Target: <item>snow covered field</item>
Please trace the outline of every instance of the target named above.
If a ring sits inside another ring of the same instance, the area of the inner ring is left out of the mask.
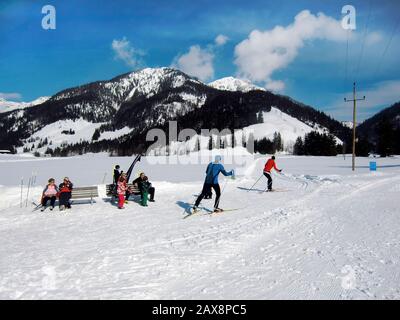
[[[262,179],[252,192],[247,190],[261,174],[265,157],[255,159],[241,170],[248,176],[240,175],[235,180],[220,178],[221,187],[225,187],[221,202],[221,208],[242,208],[211,216],[205,212],[183,219],[184,212],[201,189],[206,165],[152,165],[144,158],[133,172],[145,171],[156,188],[156,202],[144,208],[132,200],[124,210],[119,210],[104,197],[104,183],[110,182],[112,166],[117,163],[126,169],[133,158],[111,158],[104,155],[90,155],[68,158],[32,158],[19,156],[1,155],[0,161],[0,299],[71,299],[75,298],[186,299],[400,299],[400,212],[399,205],[400,181],[400,158],[376,159],[379,171],[370,174],[368,167],[369,158],[357,159],[357,172],[351,172],[351,157],[304,157],[282,156],[277,159],[278,166],[284,169],[283,175],[274,174],[274,186],[285,191],[273,193],[260,193],[266,186],[266,179]],[[101,195],[93,205],[82,200],[75,204],[70,212],[33,211],[29,201],[28,208],[20,208],[20,180],[23,175],[25,184],[32,172],[37,172],[38,178],[29,198],[37,202],[43,185],[50,176],[59,180],[67,174],[77,186],[98,185]],[[203,200],[202,206],[212,208],[213,200]]]

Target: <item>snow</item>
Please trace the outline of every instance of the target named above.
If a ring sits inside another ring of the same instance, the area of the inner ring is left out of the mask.
[[[351,129],[353,128],[353,122],[351,121],[342,121],[342,124],[346,127],[347,127]],[[357,122],[356,125],[357,126],[358,126]]]
[[[112,166],[118,162],[125,171],[133,158],[108,157],[102,153],[68,158],[35,158],[12,155],[0,155],[0,230],[2,237],[0,251],[0,299],[104,299],[108,298],[147,299],[400,299],[400,246],[398,196],[400,189],[400,157],[377,159],[378,171],[372,174],[368,168],[369,158],[357,158],[357,171],[351,172],[351,158],[278,156],[277,165],[284,170],[282,175],[274,174],[274,187],[288,191],[262,194],[257,191],[266,188],[266,179],[260,179],[253,192],[247,190],[259,178],[266,158],[246,159],[245,165],[225,164],[226,169],[237,168],[247,175],[238,175],[235,180],[220,178],[220,184],[224,189],[221,202],[222,208],[244,208],[208,217],[206,212],[184,219],[184,208],[193,202],[203,183],[205,164],[173,165],[173,158],[157,157],[143,158],[133,172],[145,171],[156,188],[156,202],[143,209],[133,200],[122,210],[118,210],[104,196],[104,183],[109,182]],[[26,196],[26,181],[33,171],[38,174],[37,184],[31,189],[29,199],[37,201],[45,181],[52,176],[58,180],[67,174],[77,186],[98,185],[101,195],[92,206],[86,201],[76,202],[70,212],[32,212],[32,206],[20,208],[20,178],[24,176],[23,200]],[[203,200],[202,205],[211,209],[213,201]],[[167,160],[167,164],[151,164],[158,160]]]
[[[20,102],[8,101],[2,98],[0,98],[0,113],[8,112],[20,109],[23,109],[38,105],[43,103],[47,101],[47,100],[51,98],[49,97],[43,96],[45,97],[40,97],[30,102]]]
[[[199,108],[203,106],[207,98],[207,96],[206,95],[202,95],[198,96],[196,95],[183,92],[179,94],[181,96],[183,100],[192,104],[196,105],[197,108]]]
[[[275,132],[279,132],[281,135],[284,143],[295,142],[298,137],[304,137],[308,133],[314,130],[313,128],[297,119],[292,117],[276,108],[272,107],[270,112],[263,112],[263,123],[252,125],[244,128],[244,131],[247,132],[253,131],[254,138],[258,140],[264,138],[272,139]]]
[[[123,127],[123,128],[113,131],[108,131],[102,132],[99,139],[97,140],[107,140],[116,139],[130,133],[132,130],[131,128],[127,127]]]
[[[172,79],[171,87],[174,88],[184,85],[185,81],[194,81],[196,80],[187,79],[183,76],[178,74],[176,70],[171,68],[164,67],[160,68],[147,68],[130,73],[126,75],[117,81],[104,83],[104,87],[110,90],[114,96],[122,97],[124,101],[131,99],[135,94],[141,94],[148,98],[159,92],[162,88],[160,87],[167,77],[171,77]]]
[[[44,152],[49,147],[53,149],[62,145],[63,144],[68,144],[70,145],[84,141],[91,141],[95,130],[100,127],[103,123],[92,123],[82,119],[72,120],[68,119],[66,120],[60,120],[50,124],[35,132],[24,144],[24,146],[17,149],[20,154],[25,146],[26,147],[30,148],[34,145],[39,152]],[[49,143],[52,142],[52,145],[46,145],[41,148],[37,148],[39,142],[43,140],[47,138]],[[71,130],[75,132],[75,134],[67,134],[61,132],[68,131]],[[33,142],[28,142],[33,139]]]
[[[254,90],[260,90],[265,91],[265,89],[257,86],[247,81],[240,79],[239,79],[232,77],[226,77],[214,81],[208,84],[210,86],[216,89],[228,91],[239,91],[246,92]]]
[[[272,107],[270,112],[263,112],[263,123],[253,125],[243,128],[247,136],[252,131],[255,139],[259,140],[265,137],[272,140],[275,132],[279,132],[281,135],[285,149],[292,151],[291,148],[299,136],[303,138],[306,134],[312,131],[317,131],[321,133],[325,133],[329,132],[327,129],[320,126],[311,126],[283,112],[276,108]],[[342,141],[336,137],[336,142],[342,145]]]

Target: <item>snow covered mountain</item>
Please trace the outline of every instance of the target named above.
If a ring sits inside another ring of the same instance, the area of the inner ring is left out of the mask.
[[[178,130],[185,128],[192,128],[198,132],[202,129],[241,129],[259,123],[258,114],[269,113],[272,107],[308,126],[322,128],[342,139],[347,130],[341,124],[323,113],[283,96],[277,95],[238,79],[228,78],[218,80],[211,85],[207,85],[178,70],[170,68],[147,68],[141,70],[121,75],[110,80],[95,82],[61,91],[42,103],[32,107],[0,113],[0,148],[8,149],[19,147],[18,151],[55,152],[62,155],[91,152],[111,151],[123,155],[144,151],[152,142],[146,142],[146,135],[149,129],[156,128],[167,130],[169,121],[173,120],[178,122]],[[270,129],[277,131],[287,119],[283,116],[276,122],[264,122],[270,125]],[[300,137],[303,131],[294,128]]]
[[[210,86],[216,89],[230,91],[237,91],[246,92],[254,90],[260,90],[265,91],[265,89],[261,87],[259,87],[247,81],[239,79],[232,77],[225,77],[212,82],[208,84]]]
[[[0,98],[0,113],[9,112],[14,110],[27,108],[41,104],[47,101],[50,97],[44,96],[45,97],[40,97],[30,102],[22,102],[8,101],[2,98]]]

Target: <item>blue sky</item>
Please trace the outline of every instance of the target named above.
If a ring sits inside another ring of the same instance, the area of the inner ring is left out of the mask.
[[[341,120],[351,120],[351,106],[342,102],[344,96],[349,96],[353,80],[357,81],[361,95],[367,95],[367,101],[360,104],[360,120],[364,119],[379,110],[400,100],[400,65],[398,61],[400,50],[399,34],[400,2],[384,0],[378,1],[369,0],[345,2],[341,1],[282,0],[276,1],[212,1],[206,0],[190,1],[178,0],[162,1],[50,0],[14,1],[0,0],[0,98],[29,101],[41,96],[54,94],[58,91],[92,81],[108,79],[120,74],[143,67],[176,66],[206,82],[230,75],[244,78],[327,112]],[[338,34],[333,22],[342,20],[342,6],[350,3],[356,8],[357,30]],[[56,30],[45,30],[41,27],[42,7],[49,4],[56,8]],[[272,59],[277,50],[285,53],[276,62]],[[305,16],[304,22],[294,23],[297,15]],[[221,41],[215,42],[217,35]],[[324,17],[317,15],[321,11]],[[257,36],[253,30],[259,30]]]

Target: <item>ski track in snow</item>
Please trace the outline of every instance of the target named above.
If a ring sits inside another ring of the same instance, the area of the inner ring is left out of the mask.
[[[293,173],[274,174],[274,185],[289,192],[270,193],[248,192],[239,188],[247,188],[254,183],[264,163],[258,159],[246,170],[247,177],[239,177],[235,180],[221,180],[221,187],[227,181],[221,202],[222,208],[247,208],[212,216],[201,214],[183,220],[183,203],[192,203],[201,188],[202,182],[167,183],[155,182],[157,203],[150,203],[148,208],[141,208],[133,201],[123,210],[118,210],[108,201],[98,198],[93,206],[85,203],[74,205],[72,210],[62,214],[59,210],[32,213],[31,208],[19,208],[19,187],[0,187],[0,227],[2,245],[0,249],[0,299],[96,298],[161,299],[400,299],[399,263],[400,251],[398,198],[400,187],[400,169],[396,167],[371,174],[366,171],[357,174],[326,171],[319,175],[314,172],[299,173],[297,159],[289,157],[280,161],[290,169],[293,162]],[[214,200],[203,200],[202,205],[211,209]],[[261,179],[256,189],[266,188],[266,179]],[[37,198],[42,187],[32,189],[32,196]],[[307,164],[315,159],[299,158]],[[325,161],[332,162],[340,160],[334,158]]]

